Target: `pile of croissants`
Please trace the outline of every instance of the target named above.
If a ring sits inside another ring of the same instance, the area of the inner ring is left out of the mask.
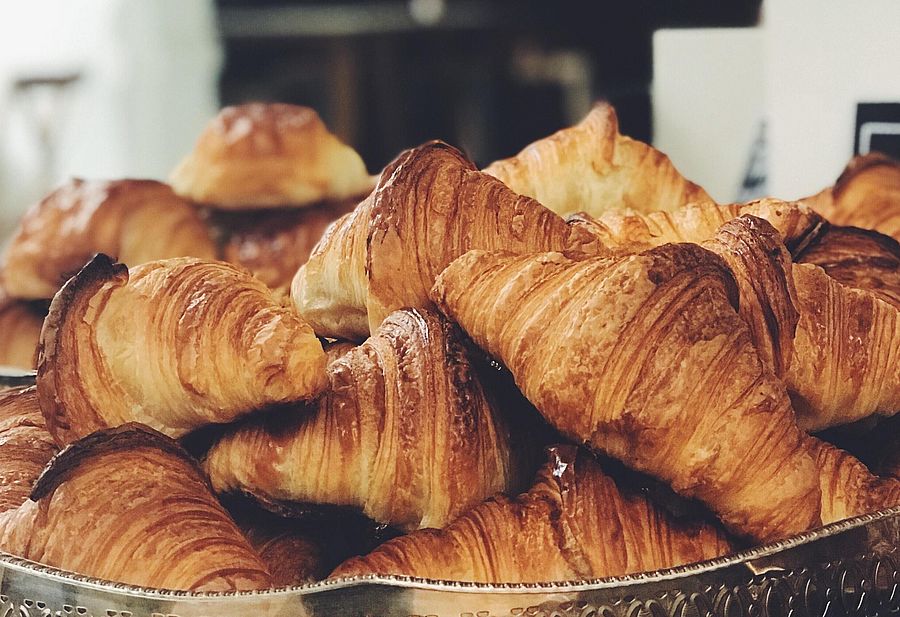
[[[900,505],[900,427],[892,419],[900,402],[900,162],[875,154],[854,159],[834,185],[804,200],[721,204],[680,174],[664,154],[620,134],[614,109],[600,103],[582,121],[481,170],[453,146],[436,140],[403,152],[377,176],[306,107],[257,103],[223,109],[166,183],[149,180],[69,181],[29,209],[3,252],[0,274],[0,364],[36,369],[36,386],[0,390],[0,550],[67,571],[142,586],[195,591],[261,589],[335,577],[373,574],[498,583],[591,579],[665,568],[711,559],[840,520]]]

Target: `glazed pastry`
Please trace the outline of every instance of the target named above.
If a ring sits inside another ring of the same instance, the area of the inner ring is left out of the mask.
[[[782,384],[760,362],[746,326],[735,311],[738,290],[724,261],[713,253],[693,244],[672,244],[631,256],[574,260],[557,253],[522,256],[473,250],[452,263],[439,277],[431,295],[444,313],[459,323],[482,348],[509,368],[522,392],[563,435],[596,448],[670,484],[677,493],[703,501],[736,533],[761,541],[784,537],[820,525],[818,476]]]
[[[347,561],[333,572],[332,578],[372,574],[417,576],[430,579],[493,583],[526,583],[600,578],[661,569],[701,561],[730,553],[733,547],[717,528],[707,524],[690,524],[677,521],[640,494],[621,489],[588,452],[563,446],[549,450],[549,459],[529,491],[513,499],[498,496],[463,514],[443,530],[424,529],[388,542],[366,556]]]
[[[900,505],[900,480],[893,478],[880,478],[872,474],[863,463],[848,453],[820,440],[810,438],[821,476],[822,506],[823,525]]]
[[[603,249],[587,231],[570,225],[535,201],[515,194],[494,178],[480,172],[458,150],[441,142],[431,142],[403,153],[384,170],[376,190],[351,213],[343,217],[328,230],[292,283],[292,298],[298,310],[320,336],[357,340],[365,339],[393,311],[404,307],[429,308],[428,292],[436,276],[454,259],[472,248],[509,250],[515,252],[562,250],[595,254]]]
[[[42,408],[51,433],[61,445],[103,428],[137,420],[176,438],[206,424],[231,422],[242,414],[274,404],[314,398],[326,385],[324,351],[309,326],[290,310],[277,303],[268,287],[244,271],[229,264],[182,258],[152,262],[130,269],[100,254],[65,285],[53,301],[42,333],[37,383]]]
[[[333,361],[328,368],[330,386],[315,409],[250,418],[214,445],[203,464],[215,488],[220,493],[242,491],[269,499],[356,507],[372,519],[406,530],[443,525],[494,493],[513,487],[515,468],[511,460],[506,427],[472,365],[464,338],[456,326],[429,311],[401,310],[390,316],[369,340]]]
[[[617,117],[613,107],[606,103],[600,103],[579,124],[532,143],[514,157],[496,162],[485,168],[485,172],[499,179],[517,193],[531,197],[562,216],[582,211],[596,217],[608,210],[632,209],[638,212],[668,211],[692,202],[712,202],[712,198],[700,187],[684,178],[676,169],[667,156],[648,145],[619,134]]]
[[[765,220],[778,231],[791,254],[796,255],[818,236],[827,225],[823,218],[807,207],[795,202],[788,202],[772,199],[764,199],[744,204],[719,205],[711,202],[689,204],[670,211],[660,211],[641,213],[628,211],[610,210],[596,218],[582,212],[570,217],[570,221],[584,226],[593,233],[608,247],[638,251],[668,243],[685,242],[698,243],[712,238],[722,225],[742,215],[752,215]]]
[[[0,286],[0,366],[5,366],[23,369],[32,369],[35,365],[37,347],[45,311],[41,311],[36,303],[17,300],[8,297]]]
[[[315,537],[311,534],[296,530],[291,521],[280,520],[276,522],[267,519],[264,524],[242,524],[241,528],[254,550],[260,557],[271,575],[273,587],[286,587],[319,581],[326,577],[328,572],[322,547]]]
[[[822,267],[828,275],[847,286],[868,291],[900,309],[900,243],[888,236],[878,232],[852,227],[831,226],[797,257],[798,263],[810,263]]]
[[[344,144],[328,130],[315,111],[307,107],[282,104],[253,103],[224,108],[204,129],[191,153],[173,172],[170,179],[175,192],[191,201],[224,209],[245,209],[279,207],[302,207],[328,199],[339,200],[362,194],[371,188],[371,179],[360,156],[349,146]]]
[[[876,230],[900,241],[900,162],[881,153],[872,153],[852,159],[834,185],[818,194],[804,200],[807,204],[816,209],[833,223],[837,225],[853,226]]]
[[[302,209],[289,209],[259,210],[239,212],[214,212],[211,219],[224,237],[222,256],[224,260],[246,268],[271,288],[288,288],[298,268],[304,264],[326,228],[335,220],[355,207],[359,200],[352,199],[337,202],[325,203]]]
[[[175,442],[146,427],[135,424],[101,431],[71,445],[54,458],[36,483],[29,501],[0,515],[0,549],[43,564],[87,576],[141,586],[190,591],[219,591],[261,589],[272,586],[269,574],[229,516],[215,499],[195,462]]]
[[[38,403],[35,387],[0,390],[0,513],[16,508],[27,500],[33,485],[49,461],[57,451],[56,445],[48,431]]]
[[[872,294],[842,285],[812,264],[794,264],[793,275],[801,317],[794,342],[795,354],[786,378],[800,425],[809,430],[816,430],[857,420],[877,412],[890,415],[900,411],[900,313],[897,308]]]
[[[215,245],[200,214],[191,204],[176,196],[168,185],[151,180],[96,181],[73,179],[60,187],[28,210],[5,252],[0,267],[3,286],[11,297],[27,299],[50,299],[68,278],[76,273],[97,253],[105,253],[130,266],[165,258],[184,256],[212,259],[216,256]]]

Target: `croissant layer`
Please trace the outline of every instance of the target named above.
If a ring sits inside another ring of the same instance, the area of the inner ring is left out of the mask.
[[[39,406],[35,387],[15,388],[0,391],[0,513],[16,508],[27,500],[34,484],[46,465],[57,452],[57,447],[47,428]]]

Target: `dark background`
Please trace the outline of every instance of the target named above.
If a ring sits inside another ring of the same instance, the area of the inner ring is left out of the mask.
[[[622,133],[650,142],[652,135],[649,88],[652,77],[651,38],[654,30],[663,27],[749,26],[758,22],[761,0],[631,0],[589,2],[436,0],[334,2],[219,0],[219,22],[226,54],[220,86],[223,105],[254,100],[291,102],[315,107],[332,130],[355,146],[374,172],[404,148],[438,137],[462,147],[480,164],[516,153],[522,146],[578,119],[587,101],[606,98],[618,108]]]

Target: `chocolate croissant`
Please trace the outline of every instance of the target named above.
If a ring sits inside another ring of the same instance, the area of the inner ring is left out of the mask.
[[[216,255],[216,247],[200,214],[191,204],[176,196],[168,185],[152,180],[95,181],[72,179],[28,209],[3,256],[0,270],[3,286],[11,297],[27,299],[50,299],[68,278],[74,274],[97,253],[105,253],[131,266],[154,260],[183,256],[213,259]]]
[[[332,578],[371,574],[416,576],[421,578],[488,583],[523,583],[592,579],[655,570],[711,559],[731,552],[732,548],[726,537],[713,525],[679,522],[640,494],[620,488],[591,455],[582,450],[563,446],[549,450],[549,459],[529,491],[513,499],[498,496],[463,514],[443,530],[425,529],[389,541],[366,556],[350,559],[332,572]]]
[[[852,226],[876,230],[900,241],[900,162],[886,155],[875,152],[852,159],[833,186],[805,200],[807,204],[816,209],[833,223],[837,225]]]
[[[427,293],[438,274],[454,259],[471,249],[502,249],[519,253],[552,250],[564,250],[595,254],[603,249],[590,233],[570,225],[536,201],[517,195],[495,179],[481,172],[456,149],[437,140],[404,152],[384,170],[376,190],[352,212],[330,227],[292,283],[292,297],[297,309],[320,336],[360,340],[375,330],[392,311],[405,307],[424,308],[432,306]]]
[[[45,311],[41,311],[37,303],[11,299],[0,286],[0,366],[5,366],[24,369],[32,369],[35,365],[37,348]]]
[[[311,328],[290,310],[280,305],[265,285],[241,269],[225,263],[183,258],[151,262],[129,270],[100,254],[65,285],[53,300],[42,332],[37,377],[38,392],[49,430],[61,445],[105,427],[137,420],[176,438],[204,424],[227,423],[243,414],[272,404],[311,399],[325,387],[325,355]]]
[[[439,277],[432,293],[435,303],[485,350],[508,367],[524,395],[565,436],[589,445],[669,483],[677,493],[704,501],[734,532],[765,542],[820,525],[820,491],[814,462],[797,425],[784,386],[762,365],[745,324],[734,310],[738,289],[724,261],[713,253],[694,244],[670,244],[631,256],[574,260],[558,253],[522,256],[473,250],[455,261]]]
[[[506,426],[471,362],[466,344],[458,328],[429,311],[404,310],[393,313],[365,343],[329,363],[330,386],[314,410],[300,410],[251,418],[215,443],[203,464],[217,492],[243,491],[269,499],[356,507],[372,519],[407,530],[431,526],[441,526],[494,493],[511,489],[515,480]]]
[[[170,179],[173,187],[178,194],[192,201],[222,209],[244,209],[282,207],[303,207],[328,199],[338,200],[360,195],[371,189],[371,179],[360,156],[331,133],[314,110],[306,107],[283,104],[250,103],[243,105],[224,108],[204,129],[193,150],[173,172]]]
[[[29,501],[0,515],[0,549],[27,559],[87,576],[141,586],[190,591],[217,591],[262,589],[272,586],[270,576],[235,524],[214,497],[195,462],[175,442],[139,424],[101,431],[72,444],[53,459],[34,487]]]
[[[57,453],[57,447],[47,428],[39,406],[35,387],[15,388],[0,391],[0,513],[19,506],[27,500],[34,484],[48,462]]]
[[[692,202],[713,202],[712,198],[699,186],[687,180],[680,174],[666,155],[646,144],[619,134],[617,116],[612,106],[601,102],[580,123],[532,143],[514,157],[492,163],[484,171],[500,180],[517,193],[534,198],[561,216],[581,211],[596,217],[606,210],[631,209],[640,212],[671,210]]]

